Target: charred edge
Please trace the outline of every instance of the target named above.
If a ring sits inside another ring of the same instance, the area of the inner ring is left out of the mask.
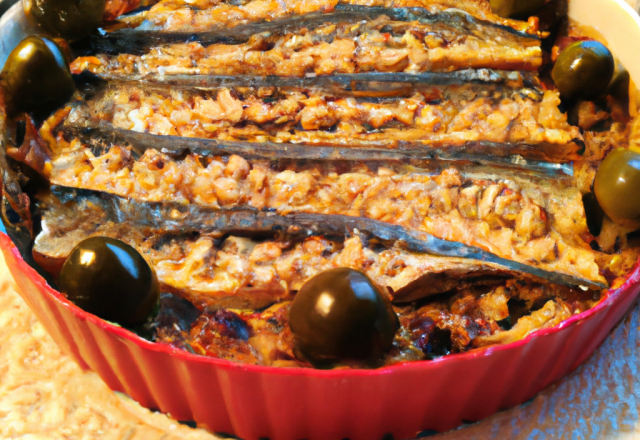
[[[132,223],[148,227],[159,228],[168,232],[183,232],[191,230],[226,233],[248,232],[255,233],[279,233],[290,237],[301,238],[318,235],[342,237],[359,234],[380,240],[389,244],[400,243],[410,251],[445,257],[467,258],[500,265],[508,269],[554,283],[570,286],[585,286],[592,289],[600,289],[608,287],[603,284],[566,274],[552,272],[503,258],[479,248],[440,239],[423,232],[409,230],[403,227],[372,219],[330,214],[318,214],[298,212],[284,215],[247,208],[227,209],[219,209],[172,203],[140,202],[96,191],[54,186],[51,191],[63,202],[76,201],[80,198],[89,198],[100,203],[113,217],[113,221]]]
[[[232,28],[225,28],[204,32],[172,32],[131,28],[120,29],[112,32],[103,31],[90,36],[90,46],[94,51],[115,54],[123,52],[137,54],[141,54],[148,48],[164,44],[179,42],[183,43],[197,41],[204,45],[219,43],[228,44],[238,44],[246,42],[255,34],[264,33],[283,34],[304,28],[313,29],[326,24],[352,21],[373,20],[384,15],[393,20],[406,22],[417,21],[424,24],[430,24],[440,22],[456,22],[465,21],[469,24],[498,28],[522,38],[539,40],[539,37],[512,28],[508,26],[477,19],[462,11],[450,11],[433,14],[421,8],[396,8],[374,7],[341,4],[336,6],[332,13],[315,12],[303,15],[275,20],[236,26]]]
[[[2,199],[2,203],[0,215],[2,222],[7,232],[12,232],[15,237],[20,237],[19,241],[27,243],[31,241],[33,234],[33,228],[30,209],[30,202],[29,198],[22,190],[16,173],[10,165],[7,150],[10,146],[10,142],[7,135],[7,119],[3,109],[0,109],[0,187]],[[18,216],[15,222],[10,217],[11,212]]]
[[[51,276],[36,263],[33,257],[32,251],[34,231],[34,225],[31,211],[32,207],[30,197],[22,191],[16,172],[10,166],[7,154],[7,148],[11,145],[7,133],[7,120],[3,110],[3,103],[0,103],[0,226],[0,232],[7,234],[16,247],[23,259],[43,277],[51,286],[56,286]]]
[[[176,157],[191,153],[203,156],[239,155],[249,160],[279,160],[284,159],[330,161],[393,161],[406,162],[414,160],[434,160],[469,161],[482,164],[491,164],[549,176],[571,176],[573,172],[572,164],[567,162],[573,159],[571,152],[561,155],[557,145],[545,144],[533,144],[501,143],[482,141],[475,141],[457,145],[451,143],[435,144],[416,142],[395,141],[391,144],[381,143],[368,143],[361,146],[344,147],[313,144],[313,147],[303,144],[266,142],[226,141],[144,133],[114,128],[108,123],[92,124],[76,124],[66,122],[63,128],[66,132],[81,139],[90,145],[95,155],[100,155],[107,151],[111,145],[118,144],[131,146],[135,156],[140,157],[147,149],[154,149],[166,154]]]
[[[180,74],[172,75],[149,74],[145,75],[124,75],[107,73],[95,75],[102,80],[124,82],[144,82],[173,87],[206,89],[237,86],[248,87],[291,87],[302,88],[311,86],[339,94],[364,92],[377,93],[384,92],[393,96],[399,93],[410,93],[414,85],[428,85],[439,86],[473,84],[502,84],[519,89],[526,85],[526,91],[531,91],[537,99],[542,99],[542,91],[535,72],[525,72],[484,69],[466,69],[452,72],[393,73],[379,72],[299,77],[239,75],[235,76],[195,75]]]
[[[340,4],[335,7],[335,11],[347,11],[355,13],[369,11],[373,9],[377,10],[378,16],[386,15],[394,20],[410,22],[411,21],[418,21],[422,23],[436,23],[449,17],[450,21],[465,20],[472,24],[479,24],[483,26],[498,28],[510,33],[519,37],[540,41],[539,36],[518,30],[506,25],[501,24],[475,18],[470,14],[461,10],[450,10],[437,14],[432,14],[422,8],[416,7],[398,8],[370,7],[358,5]]]

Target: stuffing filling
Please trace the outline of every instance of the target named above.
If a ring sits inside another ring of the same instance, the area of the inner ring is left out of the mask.
[[[240,44],[214,44],[205,46],[197,42],[153,47],[143,55],[119,54],[78,57],[70,67],[76,75],[86,70],[105,78],[123,78],[128,76],[167,75],[185,74],[192,75],[268,75],[291,76],[343,74],[369,72],[399,72],[416,73],[430,71],[447,71],[472,68],[486,68],[508,70],[534,70],[542,65],[542,56],[539,40],[517,36],[501,28],[484,26],[474,22],[465,22],[465,26],[444,22],[423,23],[393,21],[385,16],[371,21],[334,24],[281,36],[266,33],[254,35],[248,42]]]
[[[322,92],[265,89],[253,90],[242,94],[240,89],[223,89],[218,92],[188,92],[181,90],[148,90],[135,87],[119,87],[80,107],[67,110],[69,119],[108,123],[120,129],[153,134],[228,141],[242,141],[290,143],[309,145],[367,146],[394,149],[402,142],[454,150],[468,143],[479,142],[540,144],[541,154],[553,154],[557,157],[575,158],[578,147],[573,141],[582,138],[577,128],[567,124],[567,116],[558,109],[560,99],[556,91],[545,91],[541,99],[530,97],[516,89],[488,86],[463,85],[458,86],[418,88],[415,94],[406,98],[379,99],[332,96]],[[66,114],[62,111],[46,124],[53,129]]]
[[[104,32],[162,32],[171,38],[135,54],[94,54],[73,60],[72,73],[89,72],[109,82],[107,86],[88,84],[69,105],[46,120],[38,131],[28,119],[22,147],[8,148],[7,157],[36,171],[17,178],[50,185],[33,196],[9,191],[15,206],[4,203],[3,216],[13,207],[36,232],[32,258],[55,278],[74,247],[86,238],[104,236],[124,241],[140,252],[156,271],[162,292],[158,315],[149,318],[155,341],[202,355],[267,366],[312,367],[297,350],[289,322],[289,311],[298,291],[314,276],[333,268],[348,267],[365,273],[392,303],[400,323],[391,348],[374,366],[421,360],[519,340],[539,329],[552,327],[596,305],[608,292],[600,286],[619,287],[638,259],[637,237],[605,218],[597,232],[588,221],[583,198],[588,197],[597,167],[611,149],[637,141],[637,97],[578,102],[568,110],[548,78],[536,74],[546,60],[542,52],[537,18],[524,23],[498,18],[490,12],[488,2],[441,0],[312,0],[162,0],[148,10],[119,20]],[[403,22],[381,15],[374,20],[323,24],[213,43],[221,28],[249,32],[253,25],[310,13],[330,13],[348,5],[393,8],[423,7],[432,16]],[[244,228],[215,224],[216,215],[240,216],[243,211],[288,221],[304,214],[325,223],[302,232],[294,222],[266,230],[253,223]],[[473,247],[510,261],[501,265],[479,259],[431,255],[431,247],[417,251],[406,237],[453,242],[467,253]],[[322,75],[385,73],[411,73],[411,80],[394,83],[369,82],[370,90],[343,84],[332,88],[315,81]],[[297,159],[287,148],[316,150],[414,152],[399,159],[346,160],[342,157]],[[306,78],[286,87],[205,86],[219,75]],[[480,80],[459,84],[465,69],[511,70],[500,84]],[[352,225],[355,218],[386,231],[401,231],[405,238],[392,240]],[[413,84],[416,75],[430,73],[446,79],[446,85]],[[589,287],[552,284],[550,273],[584,281]],[[133,8],[137,1],[110,1],[107,16]],[[551,175],[549,168],[573,161],[574,176]],[[210,42],[165,43],[182,31]],[[246,154],[221,153],[215,146],[241,145]],[[373,366],[345,359],[332,367],[357,368]],[[184,148],[162,148],[170,141]],[[444,148],[459,154],[439,156]],[[507,166],[503,157],[515,156]]]
[[[518,30],[535,34],[537,30],[537,22],[526,22],[504,19],[491,13],[488,2],[461,2],[453,0],[349,0],[345,1],[331,0],[279,0],[252,0],[236,2],[225,2],[217,0],[162,0],[141,17],[147,22],[140,23],[152,29],[173,32],[201,32],[221,28],[230,28],[251,23],[280,19],[292,16],[318,12],[332,12],[338,4],[368,6],[405,8],[418,7],[423,8],[430,13],[435,14],[450,9],[460,9],[476,18],[506,25]]]

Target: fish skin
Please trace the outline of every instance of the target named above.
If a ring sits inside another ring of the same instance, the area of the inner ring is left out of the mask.
[[[531,72],[484,69],[467,69],[449,72],[427,72],[415,73],[393,72],[374,72],[298,77],[238,75],[231,76],[217,75],[188,75],[184,74],[166,75],[161,74],[145,75],[136,75],[100,74],[86,73],[88,78],[94,76],[100,80],[127,83],[143,82],[152,85],[166,86],[178,88],[209,90],[232,86],[251,87],[315,87],[321,90],[347,96],[357,92],[364,93],[369,92],[373,95],[377,92],[397,89],[397,92],[384,96],[404,96],[414,91],[407,88],[420,84],[442,86],[468,84],[502,84],[508,87],[527,89],[528,93],[534,94],[541,98],[542,90],[536,74]]]
[[[72,111],[72,117],[65,118],[59,126],[67,134],[77,137],[103,151],[109,145],[118,143],[131,145],[138,155],[151,148],[173,155],[179,155],[189,151],[208,156],[237,154],[249,159],[259,158],[270,159],[279,158],[337,160],[385,160],[440,159],[449,160],[466,159],[489,162],[494,161],[504,165],[514,164],[524,169],[546,172],[550,175],[561,173],[572,175],[570,162],[579,159],[583,141],[577,138],[562,146],[549,142],[519,142],[480,140],[433,139],[397,140],[390,133],[388,139],[352,139],[347,146],[341,136],[335,139],[319,139],[315,142],[282,142],[242,140],[228,140],[155,134],[118,128],[107,120],[98,120],[92,115],[101,107],[108,107],[108,97],[102,96],[97,104],[92,101],[78,101],[67,108]],[[299,79],[304,83],[308,80],[318,80],[319,91],[334,90],[338,87],[354,87],[354,77],[370,85],[369,80],[375,78],[379,87],[406,84],[412,92],[412,74],[361,74]],[[282,84],[278,90],[289,91],[297,90],[298,78],[266,77],[264,84],[260,78],[240,77],[208,77],[214,80],[215,88],[209,90],[205,87],[188,86],[189,91],[198,90],[217,91],[229,86],[257,88],[276,83]],[[511,80],[512,73],[491,71],[481,72],[464,71],[444,74],[438,73],[425,74],[430,85],[434,82],[441,88],[451,78],[457,83],[469,73],[477,79],[480,87],[503,87],[486,84],[484,80],[500,82]],[[110,91],[132,86],[129,82],[120,84],[116,82],[108,85],[100,84],[94,92],[99,96]],[[151,92],[167,90],[168,85],[145,84],[134,86]],[[509,86],[503,86],[510,93],[537,93],[536,89],[526,88],[512,90]],[[524,73],[519,81],[527,82],[530,76]],[[305,133],[325,133],[321,130],[299,131]]]
[[[321,214],[297,212],[284,215],[248,208],[219,209],[173,203],[157,202],[140,202],[96,191],[55,186],[51,190],[63,203],[83,197],[99,198],[109,212],[113,213],[115,220],[120,223],[127,222],[148,227],[155,227],[168,232],[200,231],[226,233],[235,233],[240,232],[281,234],[285,236],[299,238],[317,235],[346,237],[355,234],[361,234],[388,243],[401,242],[403,247],[412,252],[423,253],[436,256],[466,258],[499,265],[507,269],[530,275],[538,279],[569,286],[583,286],[593,289],[607,288],[606,284],[569,275],[545,270],[539,268],[503,258],[479,248],[437,238],[429,234],[419,231],[410,230],[401,226],[367,218],[333,214]]]
[[[166,31],[143,22],[140,26],[123,28],[111,31],[107,28],[90,36],[89,43],[94,52],[115,54],[122,53],[142,54],[148,48],[168,43],[198,41],[204,45],[220,43],[227,44],[245,43],[254,35],[262,33],[281,34],[296,31],[303,28],[312,29],[331,23],[370,21],[384,16],[398,22],[417,22],[423,24],[442,22],[451,24],[463,32],[472,26],[483,27],[493,27],[525,40],[541,41],[538,35],[515,29],[513,27],[476,18],[461,10],[451,10],[434,13],[418,7],[388,7],[339,4],[330,12],[312,12],[307,14],[254,23],[242,24],[230,28],[226,27],[199,32],[181,31]]]
[[[542,156],[546,150],[552,155],[558,150],[554,144],[545,144],[501,143],[485,141],[474,141],[459,145],[460,149],[452,148],[451,142],[441,145],[430,145],[418,142],[399,142],[397,147],[392,149],[386,148],[382,145],[374,145],[365,148],[329,146],[316,145],[312,148],[303,144],[291,143],[234,141],[225,141],[143,133],[115,128],[106,123],[95,124],[88,121],[84,126],[65,125],[68,132],[93,145],[95,153],[104,151],[106,143],[131,145],[138,156],[152,148],[169,155],[178,156],[190,152],[204,156],[239,155],[247,159],[286,159],[339,161],[343,160],[362,161],[401,161],[437,159],[444,160],[464,159],[509,166],[533,172],[541,172],[551,176],[572,175],[571,155],[554,158],[561,163],[546,162]],[[95,141],[102,138],[103,142]]]

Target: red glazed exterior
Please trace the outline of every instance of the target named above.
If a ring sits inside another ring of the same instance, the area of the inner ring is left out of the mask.
[[[443,431],[454,428],[466,420],[480,420],[501,409],[522,403],[581,364],[605,338],[630,307],[640,291],[640,268],[636,265],[623,287],[609,291],[604,300],[591,310],[575,316],[554,328],[541,330],[516,343],[453,355],[433,361],[408,363],[375,370],[351,370],[325,371],[309,369],[286,369],[242,364],[194,355],[143,340],[126,330],[109,324],[79,309],[52,288],[22,259],[14,245],[5,234],[0,234],[0,245],[19,292],[63,351],[70,355],[84,368],[96,371],[112,389],[126,393],[144,406],[162,411],[179,420],[194,420],[211,431],[228,433],[250,440],[266,437],[275,440],[381,439],[387,433],[398,439],[411,438],[424,429]]]

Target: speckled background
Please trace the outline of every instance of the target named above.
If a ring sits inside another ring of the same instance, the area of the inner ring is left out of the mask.
[[[0,439],[139,439],[214,439],[218,437],[179,423],[162,414],[150,412],[128,399],[109,390],[96,374],[82,371],[60,351],[13,288],[13,282],[0,254]],[[495,439],[640,439],[640,357],[640,303],[636,303],[631,311],[587,362],[567,377],[542,392],[526,404],[497,414],[480,422],[444,434],[424,433],[420,435],[442,440]],[[627,0],[638,11],[640,1]],[[0,0],[0,12],[3,4],[10,0]]]

